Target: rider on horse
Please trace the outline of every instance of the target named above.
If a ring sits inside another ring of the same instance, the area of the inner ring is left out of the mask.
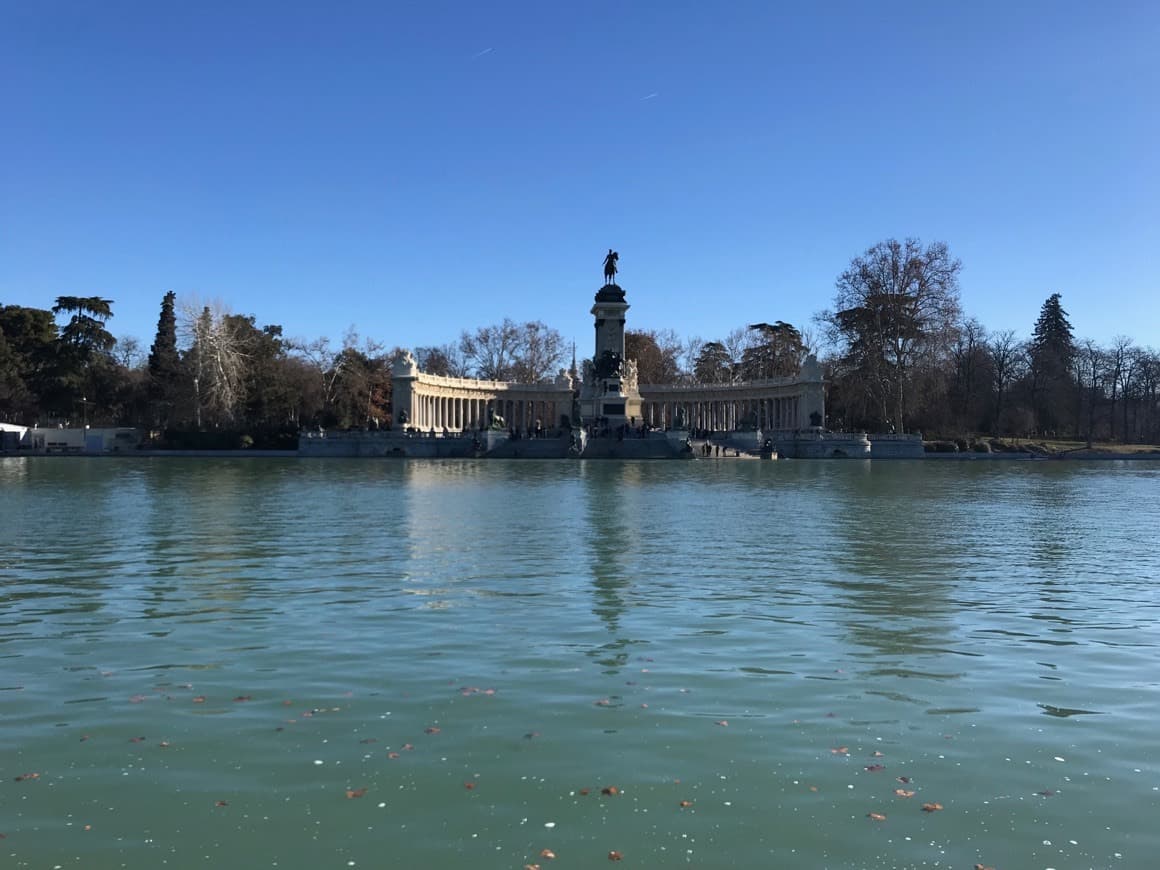
[[[609,249],[608,255],[604,259],[604,275],[607,284],[613,284],[617,269],[617,263],[619,256],[617,252]]]

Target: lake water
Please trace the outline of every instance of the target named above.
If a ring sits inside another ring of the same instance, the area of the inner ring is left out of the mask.
[[[605,867],[614,851],[623,867],[973,868],[1148,868],[1160,853],[1160,553],[1160,464],[1120,462],[478,462],[0,458],[0,867],[454,868]]]

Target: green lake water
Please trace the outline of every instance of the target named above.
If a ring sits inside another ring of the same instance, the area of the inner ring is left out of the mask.
[[[1160,852],[1160,464],[1121,462],[480,462],[0,458],[0,868],[504,868],[679,867],[900,868],[1153,868]]]

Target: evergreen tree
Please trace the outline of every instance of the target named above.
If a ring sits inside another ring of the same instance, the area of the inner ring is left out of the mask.
[[[181,359],[177,348],[177,326],[175,309],[176,295],[173,291],[168,291],[163,298],[156,336],[149,353],[148,362],[150,400],[154,405],[154,417],[159,424],[166,425],[172,417],[174,404],[179,396],[183,371]]]
[[[1054,293],[1044,303],[1035,325],[1029,349],[1035,409],[1040,431],[1056,431],[1069,422],[1076,386],[1071,375],[1076,353],[1072,327],[1062,306],[1060,293]]]
[[[111,309],[112,301],[98,297],[86,297],[60,296],[52,310],[55,315],[68,314],[72,315],[66,325],[61,328],[59,339],[62,344],[79,350],[85,359],[96,353],[109,353],[117,341],[105,327],[106,322],[113,316]]]
[[[1067,318],[1067,313],[1062,307],[1060,293],[1054,293],[1044,303],[1034,328],[1031,349],[1032,358],[1038,369],[1059,374],[1070,373],[1075,354],[1075,349],[1072,326]]]
[[[161,380],[171,380],[180,369],[180,359],[177,347],[177,328],[175,308],[176,295],[172,290],[164,295],[155,339],[151,347],[148,359],[148,369],[151,376]]]
[[[0,330],[6,350],[0,354],[0,414],[12,422],[35,422],[40,414],[47,399],[54,391],[56,382],[56,345],[58,330],[51,311],[11,305],[0,307]]]
[[[779,320],[774,323],[758,323],[749,325],[748,329],[754,338],[745,349],[740,362],[742,380],[756,380],[795,375],[799,370],[807,352],[800,330],[790,324]]]
[[[102,409],[110,398],[109,372],[114,363],[111,353],[117,339],[106,329],[106,323],[112,316],[112,300],[96,297],[61,296],[57,298],[51,313],[58,316],[70,315],[68,322],[61,328],[58,339],[57,370],[57,390],[52,402],[58,412],[65,413],[75,410],[78,399],[84,409],[91,400]]]
[[[723,343],[719,341],[710,341],[703,345],[694,362],[693,371],[694,377],[698,383],[732,383],[737,362],[731,355]]]

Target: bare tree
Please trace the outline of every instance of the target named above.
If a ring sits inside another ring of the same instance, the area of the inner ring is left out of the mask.
[[[551,377],[563,363],[566,352],[564,341],[559,332],[539,321],[525,323],[520,329],[514,369],[514,380],[521,383],[537,383]]]
[[[961,324],[951,345],[950,355],[952,364],[950,390],[951,404],[958,430],[973,430],[982,416],[983,407],[987,404],[990,391],[988,372],[990,357],[987,347],[986,332],[982,324],[975,318],[970,318]]]
[[[133,336],[122,336],[117,339],[112,352],[114,357],[124,368],[133,370],[142,367],[145,363],[147,357],[140,340]]]
[[[737,327],[729,332],[720,344],[724,347],[732,364],[730,368],[730,380],[734,381],[740,376],[741,368],[740,364],[746,353],[756,343],[754,333],[744,327]]]
[[[1107,352],[1109,366],[1108,379],[1110,394],[1109,437],[1115,441],[1116,415],[1117,401],[1122,401],[1124,427],[1121,440],[1127,440],[1128,393],[1134,372],[1134,353],[1135,349],[1132,338],[1118,334],[1113,340],[1112,345]]]
[[[450,343],[438,346],[422,346],[414,348],[414,354],[417,364],[421,371],[431,374],[447,377],[462,378],[469,376],[469,368],[458,345]]]
[[[680,352],[679,358],[681,370],[681,381],[691,381],[695,380],[696,363],[705,345],[705,340],[698,336],[692,336],[685,341]]]
[[[988,341],[988,348],[991,359],[992,388],[994,395],[994,414],[997,425],[1002,419],[1008,392],[1012,385],[1021,375],[1025,366],[1025,353],[1023,345],[1012,329],[991,334]]]
[[[289,351],[304,362],[312,372],[321,388],[321,395],[324,409],[329,410],[334,407],[336,388],[348,358],[341,351],[334,351],[328,337],[323,336],[312,340],[296,338],[286,342]]]
[[[195,301],[189,300],[181,305],[180,332],[187,341],[194,387],[195,419],[198,429],[203,427],[203,411],[218,425],[232,420],[244,397],[244,381],[247,357],[245,338],[230,322],[231,314],[219,301],[203,305],[198,312]]]
[[[1153,350],[1148,349],[1141,352],[1141,358],[1137,367],[1138,373],[1137,377],[1138,389],[1141,399],[1142,411],[1141,418],[1138,422],[1143,439],[1154,442],[1160,438],[1160,432],[1155,427],[1156,414],[1160,409],[1160,354]]]
[[[514,373],[514,361],[518,346],[519,337],[517,324],[508,317],[501,324],[477,328],[474,332],[462,332],[459,344],[463,357],[478,378],[501,381],[511,380]]]
[[[563,363],[566,353],[565,344],[559,332],[538,321],[518,324],[507,317],[501,324],[478,328],[473,332],[463,331],[458,345],[464,361],[478,378],[525,383],[536,383],[552,375]]]
[[[681,360],[684,348],[683,342],[677,332],[671,328],[649,331],[661,352],[661,360],[660,383],[675,383],[680,379],[682,372]]]
[[[1093,339],[1083,339],[1077,343],[1072,357],[1073,375],[1080,390],[1080,395],[1087,397],[1087,416],[1086,437],[1089,448],[1096,434],[1096,416],[1101,398],[1106,371],[1107,355]]]

